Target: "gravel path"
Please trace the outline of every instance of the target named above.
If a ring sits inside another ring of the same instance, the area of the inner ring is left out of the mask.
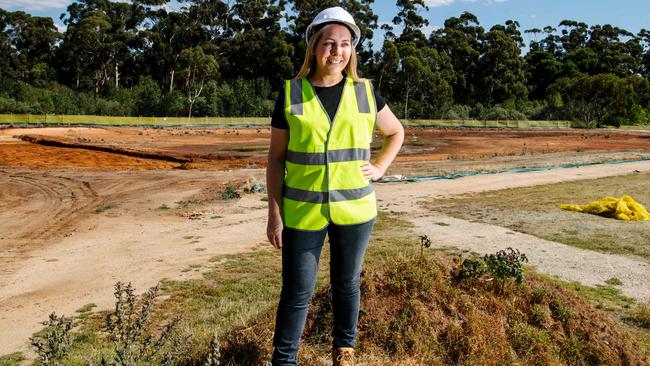
[[[634,171],[645,172],[650,171],[650,161],[609,165],[599,165],[577,168],[563,168],[545,172],[513,173],[469,177],[452,180],[441,180],[409,184],[401,183],[382,185],[377,189],[381,207],[388,210],[409,213],[402,216],[416,225],[412,232],[417,235],[428,235],[433,241],[435,247],[455,247],[461,250],[482,254],[491,253],[510,247],[518,249],[526,254],[529,260],[529,264],[535,266],[540,272],[557,276],[564,280],[576,281],[589,286],[604,285],[604,281],[615,277],[622,281],[621,289],[623,294],[641,301],[650,301],[650,264],[643,258],[609,254],[581,249],[516,232],[498,226],[480,223],[475,223],[430,212],[422,207],[419,202],[438,197],[446,197],[468,193],[554,183],[565,181],[629,174]]]
[[[588,286],[605,285],[605,281],[612,278],[617,278],[622,281],[622,285],[617,287],[626,295],[641,301],[650,301],[650,265],[643,258],[634,258],[597,252],[573,247],[542,239],[526,234],[519,233],[497,226],[479,223],[443,216],[422,216],[411,220],[415,224],[414,233],[418,235],[426,235],[433,239],[433,247],[455,247],[461,250],[475,252],[481,255],[488,254],[510,247],[517,249],[526,254],[530,264],[534,265],[539,272],[557,276],[565,280],[576,281]]]

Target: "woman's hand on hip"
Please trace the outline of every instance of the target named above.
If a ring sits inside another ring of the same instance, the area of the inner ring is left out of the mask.
[[[361,169],[363,176],[364,174],[364,178],[369,179],[375,181],[380,179],[384,174],[384,170],[373,164],[369,162],[365,162],[361,165]]]
[[[282,221],[280,217],[275,217],[275,215],[270,215],[268,220],[267,227],[267,237],[273,246],[278,249],[282,248],[282,237],[283,225]]]

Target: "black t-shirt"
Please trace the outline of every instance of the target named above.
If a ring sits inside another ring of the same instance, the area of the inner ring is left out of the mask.
[[[346,79],[345,77],[337,84],[332,86],[324,87],[315,86],[314,88],[316,93],[331,121],[333,119],[339,104],[343,91]],[[272,127],[283,129],[288,129],[289,127],[285,113],[285,93],[284,88],[282,88],[276,100],[271,123]],[[383,98],[375,88],[374,95],[378,111],[382,110],[386,104]]]

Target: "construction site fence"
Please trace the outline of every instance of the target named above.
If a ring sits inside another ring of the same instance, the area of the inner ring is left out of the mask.
[[[61,125],[116,126],[230,126],[270,126],[270,117],[134,117],[112,116],[76,115],[0,114],[0,124],[31,125]],[[401,121],[407,127],[488,128],[571,128],[571,121],[543,121],[521,120],[508,121],[504,120],[436,120],[414,119],[405,119]]]
[[[44,115],[22,114],[0,114],[0,123],[5,124],[32,124],[36,125],[40,124],[51,125],[97,125],[120,126],[192,126],[215,125],[270,125],[270,117],[158,117],[135,117],[113,116],[79,115]]]

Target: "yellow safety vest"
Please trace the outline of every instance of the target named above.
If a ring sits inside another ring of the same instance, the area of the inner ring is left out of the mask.
[[[364,178],[360,166],[370,159],[370,146],[377,113],[372,86],[368,80],[356,82],[347,77],[338,108],[332,121],[319,100],[308,78],[287,80],[285,90],[285,113],[289,126],[289,140],[286,154],[282,212],[285,227],[309,231],[323,229],[330,222],[340,225],[351,225],[369,221],[377,215],[374,189],[369,180]]]

